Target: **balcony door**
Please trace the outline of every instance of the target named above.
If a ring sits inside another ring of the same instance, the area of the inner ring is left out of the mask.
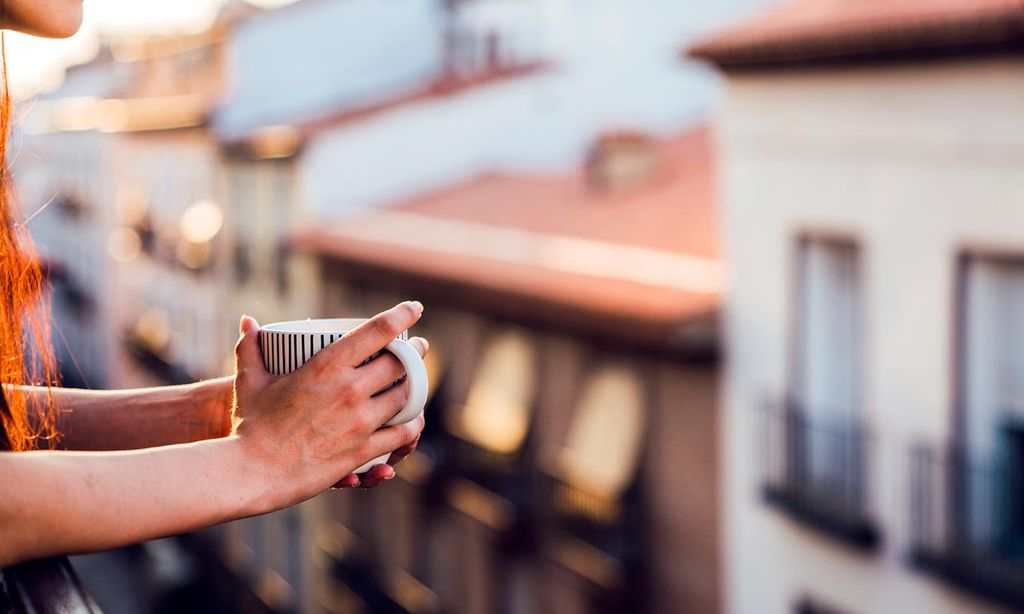
[[[1002,552],[1012,552],[1015,558],[1024,559],[1024,488],[1024,315],[1024,259],[988,258],[971,257],[964,262],[963,283],[961,412],[956,436],[963,455],[956,491],[963,493],[958,524],[970,543],[977,547],[993,547]]]
[[[797,343],[797,357],[790,431],[794,453],[791,464],[805,486],[820,494],[842,499],[857,495],[860,485],[851,482],[851,476],[860,476],[860,440],[851,429],[859,428],[862,376],[862,286],[857,248],[852,243],[828,240],[806,239],[800,243],[799,264]]]

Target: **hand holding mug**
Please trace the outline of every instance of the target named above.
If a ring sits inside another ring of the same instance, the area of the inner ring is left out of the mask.
[[[242,335],[236,348],[235,433],[247,446],[262,476],[282,484],[285,506],[312,496],[341,480],[340,485],[356,485],[350,474],[364,468],[368,460],[382,461],[394,450],[396,457],[411,451],[424,425],[422,411],[426,395],[426,378],[419,355],[428,348],[423,341],[397,341],[405,347],[400,356],[381,351],[394,347],[397,339],[421,317],[422,305],[409,301],[396,306],[344,332],[334,343],[319,343],[320,332],[310,320],[306,331],[268,331],[267,335],[282,332],[317,336],[314,346],[306,345],[306,354],[289,340],[285,352],[291,372],[278,376],[267,370],[264,361],[268,351],[281,352],[281,345],[260,347],[258,326],[252,319],[242,319]],[[373,468],[363,479],[367,487],[390,475],[390,469],[383,465]],[[409,376],[401,385],[388,387],[407,372]],[[409,422],[399,422],[415,412]]]

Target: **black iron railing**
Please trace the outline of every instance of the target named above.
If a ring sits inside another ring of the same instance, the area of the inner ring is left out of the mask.
[[[632,488],[612,498],[593,492],[550,474],[545,474],[545,514],[552,516],[553,524],[563,531],[586,542],[605,553],[623,562],[625,566],[632,568],[638,563],[642,546],[642,524],[636,488]]]
[[[465,438],[458,433],[448,430],[442,436],[445,481],[449,483],[468,482],[493,496],[494,501],[506,512],[507,522],[498,523],[503,526],[501,540],[503,546],[513,551],[526,551],[535,544],[535,482],[529,461],[527,443],[508,452],[489,449]],[[449,493],[454,490],[449,487],[444,490]]]
[[[934,448],[919,446],[911,452],[911,532],[910,559],[914,565],[958,587],[1001,604],[1024,609],[1024,470],[1009,454],[988,462],[980,462],[963,447]]]
[[[548,539],[548,555],[588,580],[592,587],[591,604],[595,611],[622,612],[642,610],[643,599],[645,536],[639,482],[635,481],[624,492],[600,493],[578,485],[550,471],[543,471],[541,485],[543,513],[555,534]]]
[[[101,611],[84,587],[65,557],[38,560],[24,563],[0,571],[0,611],[21,614],[93,614]]]
[[[761,473],[761,492],[765,501],[781,509],[795,519],[855,547],[868,550],[876,548],[881,540],[881,534],[873,520],[868,479],[871,443],[868,432],[861,421],[847,417],[841,418],[819,417],[804,411],[797,403],[768,404],[763,410],[758,430],[763,455],[758,460]]]

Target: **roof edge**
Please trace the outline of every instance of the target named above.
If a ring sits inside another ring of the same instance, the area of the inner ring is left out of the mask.
[[[681,57],[712,63],[726,71],[753,70],[772,68],[871,63],[889,61],[914,61],[998,55],[1024,55],[1024,9],[1009,7],[1001,10],[925,15],[913,20],[904,15],[861,21],[825,17],[795,25],[786,25],[787,11],[792,14],[810,3],[785,6],[696,42],[680,51]]]

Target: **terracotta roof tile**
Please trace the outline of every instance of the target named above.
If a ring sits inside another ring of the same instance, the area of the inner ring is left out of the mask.
[[[718,309],[721,279],[712,159],[707,131],[702,128],[659,145],[659,165],[654,178],[645,185],[613,193],[600,193],[586,186],[581,171],[555,176],[493,174],[481,177],[333,225],[322,221],[294,237],[294,245],[350,265],[444,283],[481,295],[493,294],[529,307],[536,304],[568,314],[611,322],[628,322],[656,336],[679,324],[714,316]]]
[[[747,68],[793,63],[948,55],[1024,49],[1024,0],[801,0],[770,10],[762,15],[695,44],[687,52],[689,56],[712,61],[724,67]]]

